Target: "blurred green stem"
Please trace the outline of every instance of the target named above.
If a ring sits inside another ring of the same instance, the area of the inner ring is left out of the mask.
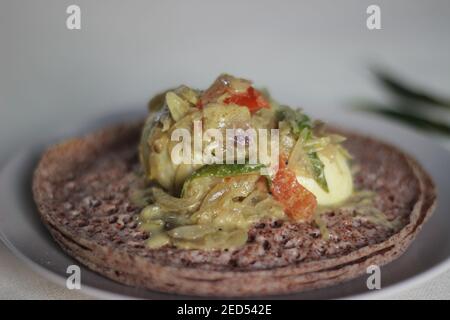
[[[396,95],[400,98],[419,103],[419,101],[423,107],[424,104],[449,110],[450,108],[450,100],[439,97],[433,94],[417,88],[413,88],[409,85],[399,80],[393,76],[388,72],[382,70],[382,68],[373,68],[373,72],[378,82],[392,93]]]
[[[366,103],[363,105],[359,105],[355,107],[355,109],[369,112],[382,115],[392,119],[397,120],[402,122],[422,129],[439,133],[450,136],[450,126],[446,123],[434,120],[428,119],[418,115],[412,113],[401,111],[401,108],[395,109],[389,107],[373,103]]]

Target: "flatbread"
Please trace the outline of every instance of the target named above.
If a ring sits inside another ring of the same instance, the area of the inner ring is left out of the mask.
[[[399,221],[395,230],[337,209],[324,214],[324,218],[330,233],[328,241],[321,237],[319,227],[314,224],[273,221],[263,221],[250,228],[248,243],[240,249],[206,251],[171,248],[149,249],[145,244],[148,234],[139,230],[136,219],[141,208],[131,202],[133,190],[143,182],[139,172],[137,149],[142,122],[114,126],[49,148],[44,154],[34,174],[33,185],[34,198],[43,221],[58,244],[70,255],[91,269],[120,283],[164,292],[191,295],[241,297],[292,293],[332,285],[362,275],[370,264],[383,265],[395,259],[406,250],[436,206],[436,192],[432,180],[417,162],[393,146],[358,134],[343,132],[347,137],[346,146],[354,158],[353,163],[359,168],[354,181],[358,187],[376,192],[375,204],[389,219]]]

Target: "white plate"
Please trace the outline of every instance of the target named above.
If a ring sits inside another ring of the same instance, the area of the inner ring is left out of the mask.
[[[406,253],[398,259],[382,268],[382,290],[370,291],[366,288],[366,277],[363,276],[340,285],[318,290],[281,297],[292,299],[341,298],[378,298],[403,290],[433,277],[447,269],[450,264],[450,216],[448,212],[450,205],[450,198],[444,193],[450,189],[449,171],[450,165],[450,153],[427,139],[410,130],[399,127],[388,122],[362,115],[340,111],[336,114],[330,115],[328,111],[317,109],[310,112],[314,116],[351,129],[374,136],[394,144],[416,157],[433,177],[439,193],[437,209]],[[31,194],[31,182],[32,174],[44,145],[56,140],[52,137],[32,147],[25,146],[23,151],[13,156],[2,169],[0,176],[0,237],[12,252],[44,276],[60,284],[65,286],[66,270],[69,265],[78,263],[63,252],[54,242],[39,219]],[[82,289],[89,295],[101,298],[126,298],[173,299],[187,297],[159,293],[141,289],[137,289],[118,284],[82,267]],[[95,128],[137,116],[138,112],[132,115],[128,112],[126,118],[122,115],[110,115],[82,128],[69,133],[65,129],[64,136],[88,132]]]

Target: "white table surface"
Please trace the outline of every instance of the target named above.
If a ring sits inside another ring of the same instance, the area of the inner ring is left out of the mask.
[[[329,1],[257,1],[237,1],[215,2],[202,0],[182,1],[172,0],[166,1],[72,0],[12,1],[0,0],[0,166],[21,146],[35,139],[40,141],[68,127],[82,126],[96,116],[138,107],[145,108],[145,103],[154,93],[182,82],[200,87],[207,85],[217,74],[224,71],[251,78],[271,89],[273,95],[285,103],[296,105],[300,102],[306,108],[328,108],[335,113],[353,97],[383,98],[367,71],[367,66],[372,63],[387,65],[418,83],[448,94],[450,85],[450,43],[448,35],[450,28],[450,0],[422,1],[418,0],[380,1],[359,0]],[[91,298],[82,292],[71,291],[52,283],[33,272],[0,244],[0,299],[80,299]],[[432,280],[391,297],[395,299],[450,299],[450,270]],[[82,31],[68,31],[65,26],[66,7],[75,2],[82,8]],[[380,4],[382,11],[382,30],[368,31],[365,26],[366,8],[371,3]],[[288,87],[284,79],[291,79]]]

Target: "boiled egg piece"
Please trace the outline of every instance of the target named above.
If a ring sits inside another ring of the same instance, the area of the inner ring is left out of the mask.
[[[315,195],[318,205],[324,206],[328,206],[342,202],[348,198],[353,193],[353,180],[349,164],[346,158],[338,148],[332,148],[331,150],[327,148],[327,149],[317,152],[319,158],[324,165],[324,173],[328,186],[329,192],[325,191],[313,178],[300,175],[297,175],[298,182],[308,190]]]

